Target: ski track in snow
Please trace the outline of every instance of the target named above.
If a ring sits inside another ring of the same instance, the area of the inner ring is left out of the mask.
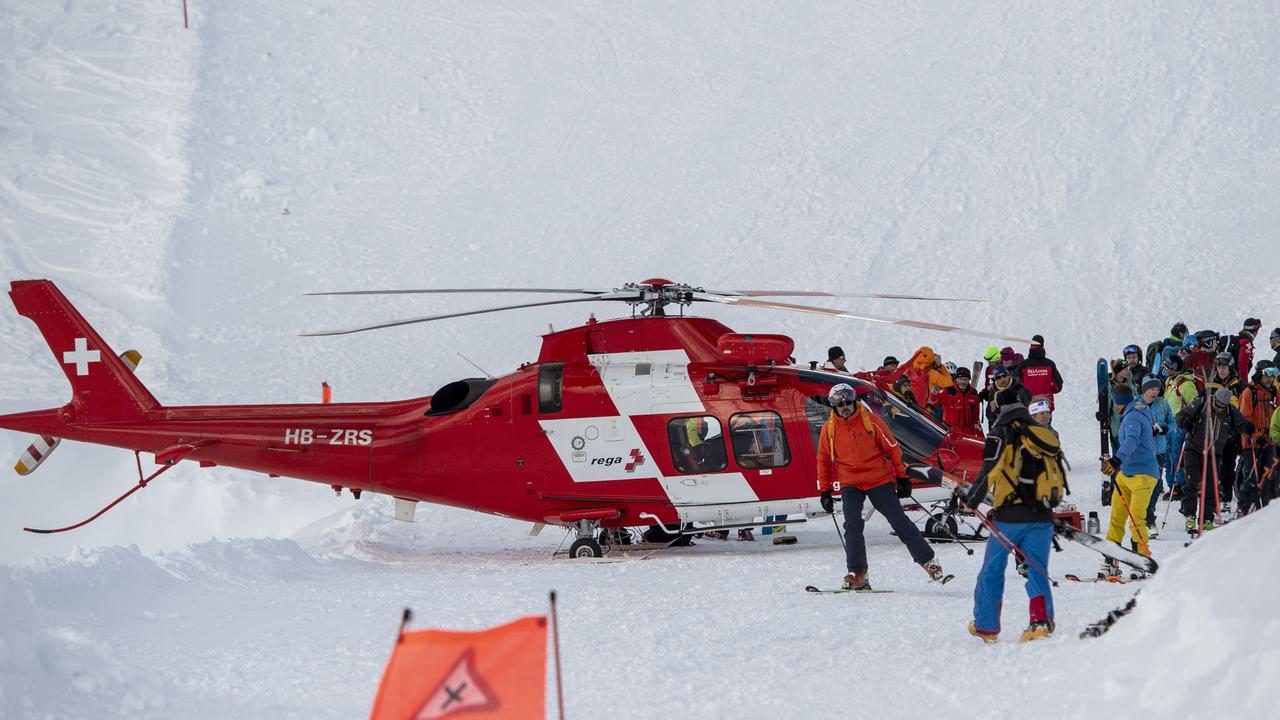
[[[1280,12],[1266,3],[1211,8],[1052,2],[936,8],[897,6],[804,7],[764,2],[706,4],[380,2],[194,3],[190,32],[173,2],[0,0],[0,265],[5,279],[52,277],[116,350],[141,350],[140,376],[164,404],[311,401],[327,379],[341,400],[417,397],[472,371],[456,351],[499,374],[537,356],[537,334],[582,322],[583,309],[546,308],[343,338],[296,338],[302,331],[483,306],[476,298],[301,298],[309,290],[438,286],[611,286],[655,276],[708,286],[928,293],[988,297],[983,305],[832,301],[829,305],[1045,338],[1068,383],[1056,416],[1084,496],[1094,492],[1093,359],[1163,335],[1174,320],[1233,332],[1246,314],[1280,322],[1280,301],[1247,271],[1278,246]],[[1226,697],[1247,717],[1275,717],[1263,679],[1277,675],[1277,624],[1227,601],[1275,594],[1250,562],[1271,517],[1213,534],[1182,558],[1179,529],[1155,545],[1166,570],[1144,590],[1139,612],[1100,641],[1076,642],[1074,633],[1130,596],[1134,585],[1059,588],[1059,637],[1039,645],[981,647],[963,632],[978,558],[941,546],[953,584],[929,586],[881,524],[871,523],[873,578],[894,595],[807,597],[802,586],[839,580],[840,545],[818,518],[790,549],[710,541],[648,561],[579,567],[546,561],[559,537],[527,538],[523,525],[446,508],[421,508],[422,525],[392,525],[386,499],[336,500],[324,486],[183,465],[88,527],[60,537],[32,537],[15,529],[85,518],[133,482],[128,453],[67,442],[35,476],[0,483],[0,635],[0,717],[347,717],[366,713],[402,606],[413,605],[422,624],[477,628],[542,609],[548,588],[561,591],[569,713],[638,717],[670,710],[706,716],[827,715],[852,707],[1019,718],[1030,705],[1056,718],[1141,708],[1164,717],[1213,715]],[[831,319],[697,307],[741,331],[788,332],[805,361],[840,343],[856,368],[929,344],[960,365],[980,356],[986,342]],[[0,311],[0,400],[6,413],[64,402],[67,386],[32,323]],[[1089,575],[1097,556],[1070,545],[1051,569]],[[1026,604],[1010,570],[1005,638],[1022,628]],[[15,459],[30,439],[4,433],[0,455]]]

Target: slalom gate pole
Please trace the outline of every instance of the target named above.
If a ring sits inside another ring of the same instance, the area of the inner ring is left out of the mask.
[[[949,527],[945,522],[941,522],[932,514],[926,509],[924,505],[915,499],[913,495],[909,498],[921,507],[922,511],[934,522],[935,526],[939,526],[951,537],[953,541],[965,548],[967,555],[973,555],[973,550],[966,544],[960,540],[956,534],[951,531]]]
[[[553,589],[550,593],[550,611],[553,635],[553,644],[555,660],[557,700],[559,715],[559,720],[564,720],[564,709],[562,683],[561,662],[558,631],[558,618],[556,602],[556,593]]]
[[[1042,567],[1031,557],[1020,553],[1014,543],[984,514],[978,508],[973,508],[973,512],[988,529],[992,537],[996,538],[1015,558],[1021,556],[1025,562],[1034,569],[1040,572],[1050,583],[1054,587],[1058,587],[1059,583]]]
[[[1204,438],[1202,444],[1202,476],[1198,501],[1196,524],[1197,537],[1202,532],[1204,511],[1204,505],[1207,474],[1208,468],[1207,464],[1208,458],[1209,437],[1210,425],[1206,424],[1204,434]],[[1207,406],[1212,402],[1212,398],[1205,398],[1205,406]],[[1206,423],[1211,422],[1211,418],[1205,418]],[[1212,409],[1210,406],[1207,411],[1212,415]],[[1202,414],[1206,408],[1202,406]]]

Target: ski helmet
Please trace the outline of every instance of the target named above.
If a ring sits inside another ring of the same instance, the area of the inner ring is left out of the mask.
[[[1199,345],[1199,339],[1194,335],[1188,334],[1183,341],[1183,347],[1188,350],[1197,348]]]
[[[1141,356],[1141,350],[1137,344],[1131,344],[1124,347],[1122,354],[1124,356],[1131,354],[1136,354]]]
[[[830,406],[834,408],[844,405],[852,405],[856,400],[857,395],[853,387],[846,383],[840,383],[835,385],[829,390],[828,397],[828,402]]]
[[[989,363],[996,363],[1000,358],[1000,350],[995,346],[989,346],[984,353],[984,359]],[[1277,328],[1273,336],[1280,336],[1280,328]]]
[[[943,364],[945,368],[949,374],[954,376],[957,372],[957,368],[954,362],[947,362]]]
[[[1234,359],[1230,353],[1224,351],[1217,354],[1214,359],[1214,365],[1231,367],[1234,363]]]

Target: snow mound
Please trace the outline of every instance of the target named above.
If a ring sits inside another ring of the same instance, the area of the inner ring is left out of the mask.
[[[1280,676],[1280,619],[1274,611],[1274,599],[1280,596],[1280,577],[1270,570],[1280,565],[1280,548],[1274,540],[1280,533],[1280,509],[1276,505],[1212,533],[1169,560],[1139,595],[1137,609],[1100,640],[1111,660],[1096,687],[1104,688],[1109,701],[1128,698],[1151,717],[1279,717],[1272,683]]]

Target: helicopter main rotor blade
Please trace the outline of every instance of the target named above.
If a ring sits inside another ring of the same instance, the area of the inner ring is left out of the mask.
[[[389,321],[351,328],[327,330],[299,334],[304,337],[316,337],[349,334],[373,330],[452,318],[462,317],[532,307],[608,300],[621,301],[636,301],[640,299],[640,292],[620,292],[597,295],[588,297],[520,304],[468,311]]]
[[[308,296],[371,295],[419,294],[470,293],[545,293],[568,294],[589,294],[594,295],[610,293],[607,289],[562,289],[540,288],[458,288],[454,289],[415,289],[393,290],[367,290],[318,292],[304,293]]]
[[[732,305],[776,309],[863,320],[874,322],[898,325],[943,332],[951,332],[1012,342],[1031,343],[1029,339],[1002,335],[952,326],[921,321],[892,318],[833,309],[728,296],[723,296],[702,292],[694,292],[693,299]]]
[[[988,303],[986,299],[961,298],[949,298],[899,294],[875,293],[834,293],[815,291],[777,290],[745,290],[725,291],[707,290],[706,293],[734,297],[768,297],[772,296],[815,297],[861,298],[932,301],[973,302]]]

